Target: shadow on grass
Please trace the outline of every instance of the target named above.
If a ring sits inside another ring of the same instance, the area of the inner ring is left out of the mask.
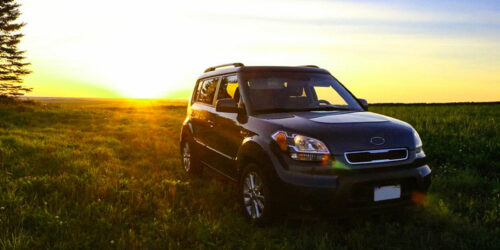
[[[471,221],[469,217],[456,213],[450,208],[451,204],[444,201],[438,194],[430,193],[425,204],[406,207],[393,208],[388,210],[375,213],[358,214],[337,218],[335,214],[308,212],[302,212],[286,213],[283,217],[266,227],[259,227],[248,224],[240,213],[240,208],[237,204],[235,184],[222,180],[218,174],[209,171],[203,176],[196,179],[197,185],[193,186],[195,193],[203,193],[203,182],[209,182],[217,186],[222,192],[220,197],[204,197],[210,207],[214,207],[226,213],[218,214],[216,220],[223,223],[222,227],[231,231],[231,235],[244,242],[251,248],[282,248],[303,249],[329,249],[333,248],[360,249],[370,248],[407,249],[451,248],[468,249],[475,247],[482,249],[496,249],[500,243],[495,235],[499,233],[498,229],[491,222],[487,225],[480,223],[484,220]]]

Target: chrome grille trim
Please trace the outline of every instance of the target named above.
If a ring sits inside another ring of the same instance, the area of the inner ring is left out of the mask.
[[[408,154],[408,149],[406,148],[390,148],[388,149],[372,150],[356,151],[346,152],[345,151],[344,156],[347,162],[348,163],[352,165],[367,164],[381,163],[388,162],[400,161],[407,160],[409,155]],[[361,153],[385,153],[390,151],[394,151],[395,150],[403,150],[407,153],[406,154],[404,158],[392,159],[386,159],[376,160],[361,162],[350,162],[347,156],[350,154]]]

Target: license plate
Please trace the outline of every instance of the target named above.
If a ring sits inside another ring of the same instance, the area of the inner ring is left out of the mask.
[[[374,187],[374,201],[380,201],[384,200],[397,199],[401,197],[401,186],[399,185],[390,185],[392,186],[388,186]]]

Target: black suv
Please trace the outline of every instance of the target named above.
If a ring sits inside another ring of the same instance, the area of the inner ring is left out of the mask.
[[[375,210],[418,202],[425,194],[430,184],[430,169],[426,162],[420,137],[411,125],[393,118],[368,112],[366,99],[358,99],[327,71],[312,65],[293,67],[261,66],[245,66],[240,63],[232,63],[208,68],[199,78],[190,100],[181,134],[180,146],[183,165],[189,174],[199,173],[203,167],[207,167],[238,184],[241,204],[245,215],[254,223],[263,224],[285,209],[336,211],[341,210],[345,212]]]

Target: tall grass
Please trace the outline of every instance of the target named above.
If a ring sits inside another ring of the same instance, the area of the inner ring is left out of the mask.
[[[233,249],[246,248],[250,249],[417,248],[499,249],[500,245],[500,181],[499,160],[500,140],[498,120],[500,113],[500,104],[438,105],[375,105],[371,110],[407,121],[419,131],[433,170],[433,180],[428,204],[424,207],[382,215],[336,220],[312,216],[291,217],[267,228],[258,228],[247,224],[239,213],[233,187],[229,184],[207,176],[191,179],[183,173],[178,156],[178,141],[181,123],[185,115],[185,107],[163,103],[156,105],[94,105],[18,103],[0,104],[0,247],[7,249],[46,248],[140,248],[159,249],[168,248]]]

